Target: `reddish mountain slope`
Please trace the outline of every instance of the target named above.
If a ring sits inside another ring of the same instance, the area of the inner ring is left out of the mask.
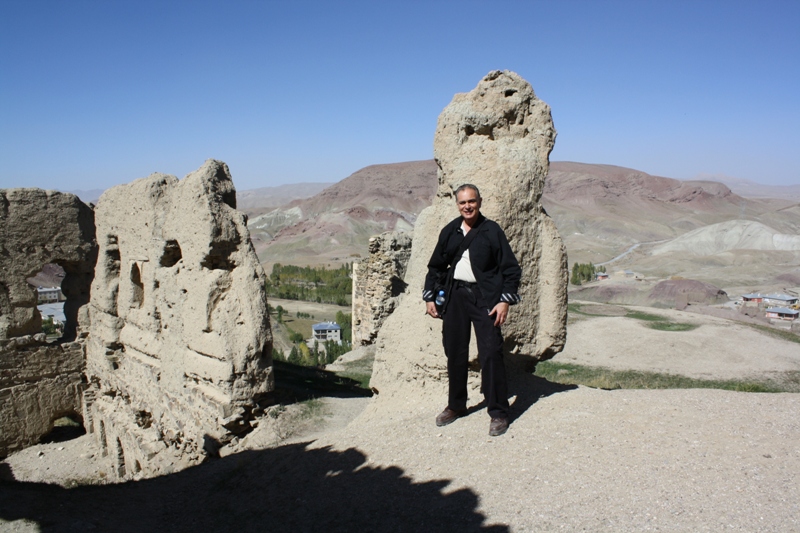
[[[570,262],[605,262],[623,253],[638,243],[665,242],[699,228],[734,220],[761,222],[781,234],[800,233],[800,206],[787,201],[769,201],[739,197],[723,184],[711,181],[683,181],[655,176],[623,167],[566,162],[552,162],[541,203],[555,221],[567,247]],[[250,226],[259,256],[268,269],[276,262],[299,264],[338,264],[366,254],[366,243],[370,236],[392,229],[411,229],[419,212],[431,202],[438,185],[435,162],[429,160],[367,167],[309,198],[297,201],[250,220]],[[683,273],[711,279],[708,269],[732,267],[736,269],[712,280],[722,286],[733,276],[751,276],[747,267],[750,255],[737,252],[707,260],[720,265],[701,265],[689,254],[650,256],[650,246],[643,245],[623,260],[615,262],[611,268],[641,268],[643,272],[668,276]],[[759,251],[759,275],[781,275],[787,272],[785,258],[766,256]]]
[[[302,264],[342,263],[366,254],[366,244],[370,236],[389,230],[411,230],[420,211],[431,203],[437,185],[436,164],[431,160],[368,166],[310,198],[293,202],[269,213],[251,220],[249,224],[258,255],[266,267],[276,262]]]

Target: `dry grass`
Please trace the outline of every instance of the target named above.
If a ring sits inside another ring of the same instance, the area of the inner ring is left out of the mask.
[[[701,380],[678,375],[628,370],[616,370],[600,367],[594,367],[545,361],[537,365],[535,374],[552,382],[579,385],[608,390],[619,389],[685,389],[696,388],[717,389],[744,392],[800,392],[800,372],[782,373],[778,379],[770,379],[746,381],[742,380]]]

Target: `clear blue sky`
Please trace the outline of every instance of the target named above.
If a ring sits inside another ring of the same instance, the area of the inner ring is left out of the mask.
[[[303,181],[338,181],[366,165],[431,158],[436,118],[455,93],[470,91],[490,69],[512,69],[529,81],[539,97],[551,105],[558,136],[551,159],[620,165],[683,180],[703,174],[720,174],[768,184],[800,184],[800,1],[467,1],[164,1],[0,0],[0,187],[35,186],[65,190],[105,188],[159,171],[182,177],[212,157],[229,163],[238,190]]]

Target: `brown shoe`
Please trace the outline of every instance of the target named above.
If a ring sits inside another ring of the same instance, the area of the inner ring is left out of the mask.
[[[448,407],[436,417],[436,425],[440,427],[445,426],[453,422],[458,418],[466,414],[466,410],[458,410],[460,411],[453,410]]]
[[[491,436],[499,436],[503,434],[507,431],[509,425],[507,418],[492,418],[490,423],[489,434]]]

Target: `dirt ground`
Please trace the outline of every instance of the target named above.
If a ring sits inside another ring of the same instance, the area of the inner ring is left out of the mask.
[[[488,419],[479,398],[473,398],[469,415],[442,429],[432,422],[446,401],[434,386],[400,398],[380,394],[370,399],[324,399],[319,423],[276,446],[265,444],[162,478],[94,486],[105,466],[86,438],[29,448],[0,462],[0,530],[7,531],[320,531],[777,531],[800,531],[800,394],[735,393],[717,390],[603,390],[555,384],[529,374],[515,373],[510,378],[513,423],[505,436],[488,437]],[[599,316],[571,323],[566,350],[556,360],[625,368],[639,368],[710,378],[758,376],[800,367],[800,344],[779,340],[745,326],[702,315],[647,309],[647,313],[665,313],[672,321],[698,323],[692,331],[666,332],[646,328],[644,322],[620,316]]]
[[[660,331],[649,328],[649,322],[621,316],[582,316],[568,327],[568,340],[564,351],[556,356],[555,361],[623,370],[636,370],[677,374],[700,379],[746,379],[777,376],[786,372],[800,372],[800,344],[767,335],[748,325],[706,315],[681,311],[625,306],[607,306],[587,303],[580,308],[589,313],[600,313],[604,309],[626,309],[663,317],[670,322],[690,324],[698,327],[694,330],[682,332]]]

